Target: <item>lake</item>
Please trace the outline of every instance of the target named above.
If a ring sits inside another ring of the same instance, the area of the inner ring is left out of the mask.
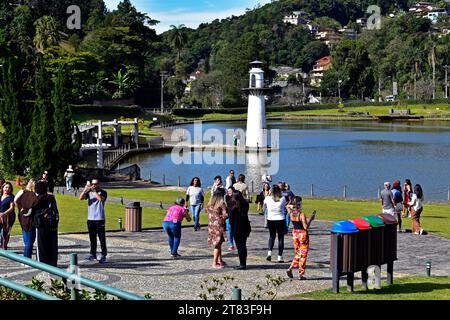
[[[344,184],[348,197],[377,198],[378,189],[384,182],[399,179],[403,182],[405,178],[411,179],[413,185],[417,183],[422,185],[427,200],[447,200],[447,195],[450,184],[450,122],[427,121],[411,122],[371,122],[349,121],[268,121],[268,129],[279,129],[279,151],[273,151],[268,155],[274,159],[279,158],[279,170],[273,177],[273,182],[282,181],[289,183],[294,193],[301,195],[310,195],[312,183],[316,196],[343,196]],[[180,176],[182,185],[188,185],[192,177],[199,176],[204,186],[211,186],[214,175],[221,175],[224,179],[233,168],[237,174],[244,173],[249,187],[253,181],[255,191],[261,187],[261,175],[269,168],[256,164],[253,153],[245,155],[245,164],[173,164],[170,152],[157,152],[133,156],[120,166],[137,163],[140,167],[142,179],[148,179],[151,170],[152,180],[161,182],[163,173],[166,178],[166,184],[176,185]],[[246,123],[235,122],[225,123],[203,123],[203,130],[216,129],[225,134],[227,129],[245,129]],[[182,126],[192,134],[194,124]]]

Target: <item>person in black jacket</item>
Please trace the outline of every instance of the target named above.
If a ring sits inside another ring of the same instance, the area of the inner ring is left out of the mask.
[[[57,227],[59,220],[59,215],[56,201],[54,196],[48,193],[48,186],[46,182],[41,180],[35,184],[35,192],[37,195],[37,203],[32,209],[33,223],[36,228],[37,252],[36,256],[38,261],[57,267],[58,253],[58,234]]]
[[[247,250],[246,243],[251,231],[251,228],[248,216],[249,206],[248,202],[247,202],[240,191],[234,191],[232,195],[228,200],[227,207],[229,208],[230,220],[230,225],[232,233],[234,238],[238,253],[240,264],[236,269],[239,270],[245,270],[246,268]]]

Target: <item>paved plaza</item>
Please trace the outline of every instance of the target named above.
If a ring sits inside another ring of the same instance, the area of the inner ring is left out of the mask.
[[[266,261],[268,231],[263,227],[264,217],[257,215],[251,215],[252,232],[248,242],[249,253],[247,270],[233,270],[238,264],[237,252],[229,252],[227,244],[223,245],[224,261],[229,265],[222,269],[212,269],[212,248],[207,243],[207,226],[196,232],[191,227],[183,228],[181,245],[179,251],[182,257],[175,260],[170,257],[166,236],[162,229],[148,230],[139,233],[113,232],[106,234],[109,252],[107,265],[82,260],[89,252],[89,240],[87,234],[67,234],[59,236],[59,268],[67,268],[70,252],[79,254],[81,275],[115,287],[142,295],[148,293],[155,299],[199,299],[199,293],[206,293],[200,286],[203,280],[214,277],[221,278],[228,274],[236,279],[230,285],[241,287],[244,298],[255,292],[257,284],[264,284],[266,275],[279,276],[287,278],[285,271],[293,257],[293,248],[290,235],[285,240],[284,263],[270,262]],[[398,233],[398,260],[394,265],[394,278],[409,274],[416,275],[425,275],[425,263],[429,258],[432,262],[432,275],[448,276],[450,269],[449,254],[450,240],[432,235],[419,236],[408,233]],[[329,269],[330,235],[329,231],[333,222],[314,221],[310,234],[310,248],[307,265],[307,281],[292,280],[285,282],[280,288],[277,298],[282,299],[299,293],[327,288],[331,288],[331,273]],[[48,275],[0,257],[0,275],[7,275],[9,279],[27,283],[35,276],[48,281]],[[22,253],[22,237],[15,236],[11,239],[10,250]],[[273,259],[276,260],[277,248],[275,243]],[[356,283],[359,283],[359,273],[356,273]],[[341,285],[346,286],[342,280]],[[382,271],[386,270],[384,265]]]

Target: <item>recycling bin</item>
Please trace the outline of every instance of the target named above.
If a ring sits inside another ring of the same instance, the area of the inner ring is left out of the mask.
[[[356,267],[356,271],[366,271],[370,263],[370,232],[372,228],[369,222],[362,218],[357,218],[349,220],[356,226],[359,231],[356,236],[357,238]]]
[[[384,228],[385,224],[381,218],[377,216],[366,216],[361,218],[365,220],[370,224],[371,228],[369,235],[369,265],[374,265],[381,266],[384,262]]]
[[[140,202],[131,202],[126,205],[125,230],[125,231],[130,232],[141,232],[142,230],[142,207],[140,206]]]
[[[357,245],[357,234],[359,231],[355,225],[349,221],[344,220],[336,222],[331,230],[330,262],[330,266],[333,278],[333,291],[338,294],[339,290],[339,279],[342,274],[347,274],[347,283],[349,291],[353,291],[353,286],[354,272],[357,271],[356,265]]]
[[[382,219],[385,224],[384,233],[384,257],[383,264],[397,260],[397,225],[398,223],[396,217],[389,214],[380,214],[377,216]]]

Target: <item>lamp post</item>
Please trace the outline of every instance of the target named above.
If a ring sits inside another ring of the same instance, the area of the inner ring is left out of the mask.
[[[167,72],[165,71],[161,71],[160,75],[161,77],[161,114],[165,113],[164,112],[164,87],[165,81],[164,81],[167,76]]]
[[[447,65],[444,66],[445,74],[445,98],[448,98],[448,80],[447,75],[449,66]]]
[[[340,86],[342,82],[343,81],[339,79],[338,82],[338,90],[339,104],[341,101],[341,99]]]

